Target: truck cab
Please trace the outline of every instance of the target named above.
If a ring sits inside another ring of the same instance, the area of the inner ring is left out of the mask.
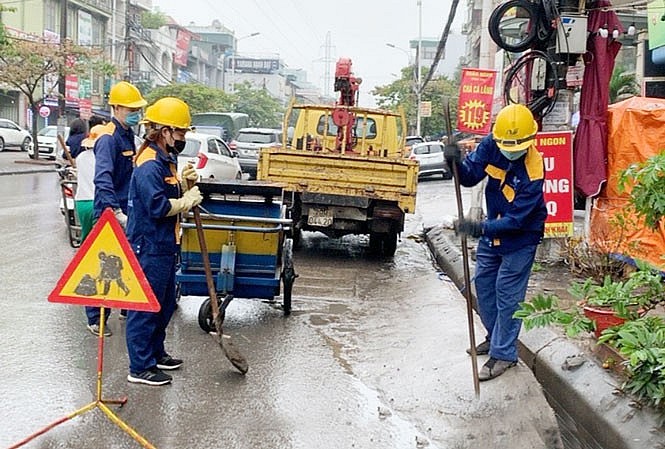
[[[292,144],[294,148],[329,153],[353,154],[370,156],[399,157],[403,156],[404,143],[402,135],[403,123],[403,118],[400,114],[388,111],[381,111],[352,107],[341,108],[322,105],[292,105],[287,114],[292,113],[298,115],[293,130]],[[335,123],[344,122],[344,117],[340,121],[339,116],[345,114],[355,114],[355,119],[351,133],[353,137],[351,144],[338,146],[336,142],[340,127]]]

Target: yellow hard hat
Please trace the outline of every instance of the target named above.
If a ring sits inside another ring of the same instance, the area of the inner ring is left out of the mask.
[[[110,91],[108,105],[117,105],[129,108],[140,108],[147,105],[147,101],[142,96],[138,88],[126,81],[122,81],[115,84]]]
[[[526,106],[519,104],[510,104],[501,109],[496,118],[492,133],[495,141],[500,149],[510,152],[522,151],[530,146],[535,139],[538,127],[530,110]]]
[[[191,122],[191,117],[189,107],[184,101],[174,97],[165,97],[158,100],[146,109],[144,117],[141,123],[150,123],[167,126],[179,129],[189,129]]]

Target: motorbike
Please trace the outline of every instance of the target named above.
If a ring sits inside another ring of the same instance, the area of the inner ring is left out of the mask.
[[[59,183],[61,191],[61,195],[59,209],[64,218],[67,228],[70,245],[74,248],[80,247],[80,234],[81,228],[75,210],[75,197],[77,185],[76,168],[63,161],[55,161],[56,172],[59,178]]]

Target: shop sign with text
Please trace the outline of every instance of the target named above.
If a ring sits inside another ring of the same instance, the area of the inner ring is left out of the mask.
[[[491,118],[495,84],[496,72],[492,70],[472,69],[463,69],[461,81],[458,108],[458,129],[462,132],[467,132],[475,134],[489,134],[491,126]]]
[[[572,132],[541,132],[536,135],[536,147],[543,157],[545,169],[544,196],[548,214],[545,226],[545,238],[569,237],[573,235],[573,226],[574,222],[573,211],[573,186],[572,141]]]

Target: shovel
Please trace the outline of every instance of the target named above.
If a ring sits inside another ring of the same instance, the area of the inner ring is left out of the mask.
[[[235,346],[232,341],[231,336],[223,334],[223,323],[224,315],[220,313],[217,295],[213,277],[201,219],[200,210],[198,206],[194,206],[192,210],[194,217],[199,244],[205,272],[207,286],[211,303],[212,315],[216,331],[216,338],[226,357],[237,370],[244,374],[248,371],[248,362]]]

